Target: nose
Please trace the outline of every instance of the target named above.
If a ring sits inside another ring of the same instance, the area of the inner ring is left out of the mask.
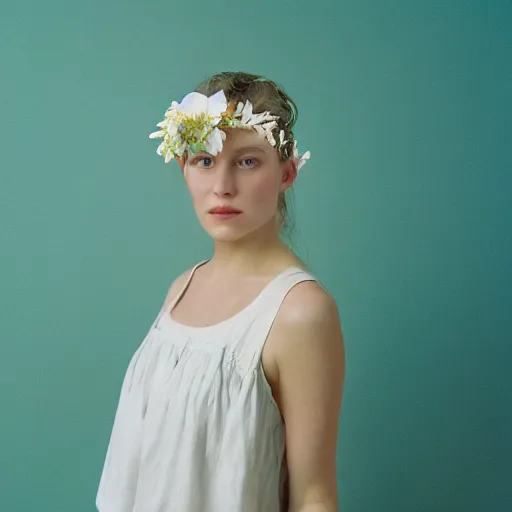
[[[213,182],[213,191],[217,196],[221,197],[228,196],[232,196],[236,195],[237,188],[236,185],[236,175],[234,171],[228,165],[224,164],[218,164],[214,172]]]

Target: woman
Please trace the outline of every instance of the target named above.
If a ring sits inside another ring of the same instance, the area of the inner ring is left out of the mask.
[[[335,301],[279,236],[286,217],[285,191],[293,184],[309,153],[299,157],[292,130],[296,117],[296,105],[278,85],[262,77],[239,72],[213,75],[179,103],[173,102],[152,138],[164,138],[157,151],[167,162],[176,159],[186,181],[198,219],[214,243],[213,257],[195,264],[173,282],[157,318],[131,360],[123,383],[96,501],[99,512],[337,512],[336,465],[338,423],[344,377],[344,352],[342,331]]]

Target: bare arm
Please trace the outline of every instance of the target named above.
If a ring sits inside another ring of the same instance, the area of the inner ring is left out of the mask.
[[[315,282],[305,282],[295,286],[290,292],[283,305],[272,331],[276,348],[276,362],[278,370],[278,395],[286,429],[287,458],[290,482],[290,512],[338,512],[338,504],[336,472],[336,454],[339,418],[345,373],[345,355],[343,337],[337,307],[333,298]]]

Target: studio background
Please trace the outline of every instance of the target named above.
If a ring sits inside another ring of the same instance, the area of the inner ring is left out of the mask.
[[[509,1],[383,2],[377,0],[341,1],[176,2],[175,1],[4,2],[0,8],[0,215],[1,219],[0,510],[12,512],[92,512],[123,375],[130,358],[154,320],[173,278],[211,253],[211,245],[197,221],[176,163],[165,165],[155,152],[158,142],[148,138],[172,100],[179,100],[206,76],[219,71],[236,70],[262,74],[281,83],[300,107],[296,133],[300,151],[310,150],[312,156],[295,185],[293,246],[337,300],[345,336],[347,371],[338,454],[340,512],[508,512],[512,510],[511,369],[512,239],[511,175],[512,5]]]

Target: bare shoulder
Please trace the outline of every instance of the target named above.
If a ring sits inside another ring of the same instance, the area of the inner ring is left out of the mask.
[[[182,273],[176,278],[174,280],[169,287],[162,307],[165,308],[180,292],[185,285],[193,269],[193,266]]]
[[[288,360],[289,355],[304,349],[304,352],[318,351],[338,357],[342,357],[344,351],[343,346],[343,336],[338,307],[334,297],[316,281],[303,281],[292,287],[285,298],[277,315],[271,334],[273,342],[273,349],[277,362]]]
[[[276,320],[281,324],[291,327],[295,325],[301,327],[308,325],[313,326],[327,322],[332,323],[339,322],[339,314],[336,302],[332,295],[316,281],[302,281],[291,288],[284,300],[282,304]]]

